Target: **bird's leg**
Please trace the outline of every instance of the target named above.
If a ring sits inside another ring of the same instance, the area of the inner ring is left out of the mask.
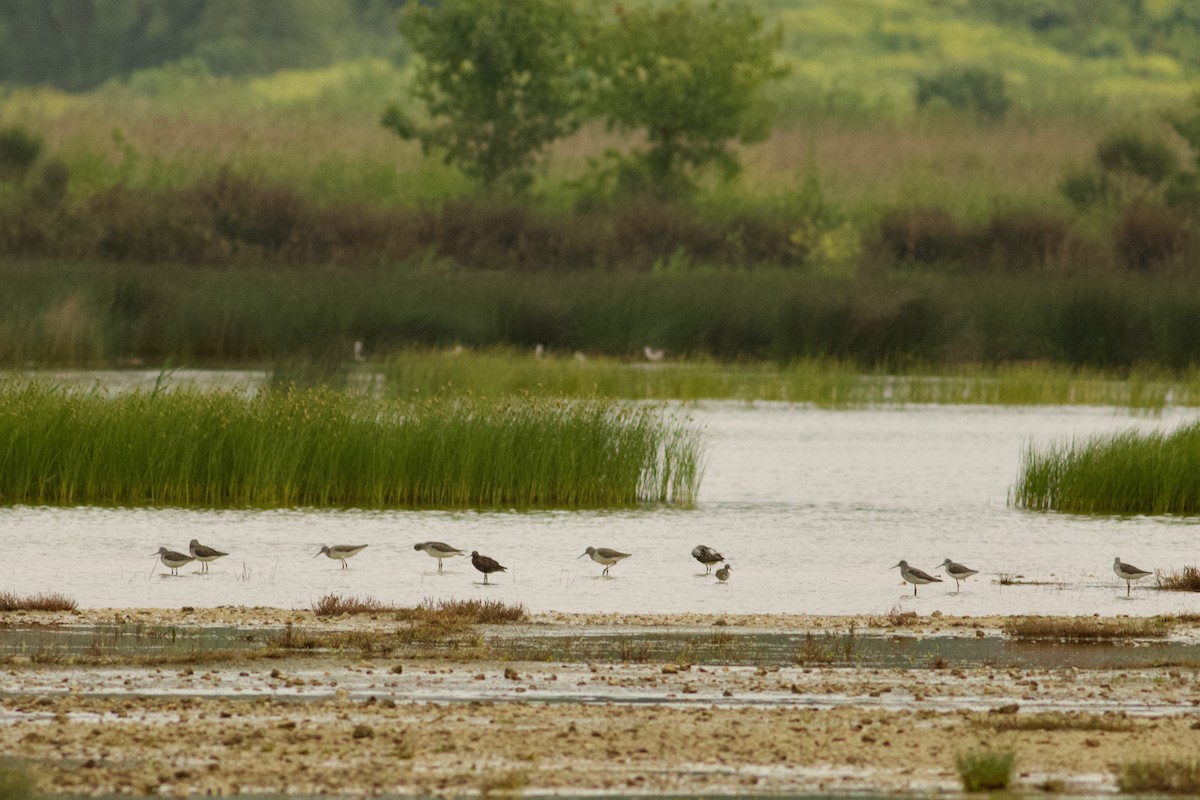
[[[488,583],[488,576],[486,572],[484,574],[484,585],[487,585]]]
[[[917,595],[917,586],[918,585],[914,584],[914,597],[918,596]]]
[[[443,561],[439,557],[438,562],[438,572],[440,575],[443,571]]]
[[[1131,581],[1127,581],[1127,597],[1130,597],[1131,587]]]

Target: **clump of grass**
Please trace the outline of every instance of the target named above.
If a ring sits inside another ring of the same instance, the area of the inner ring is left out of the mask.
[[[846,635],[826,633],[819,637],[815,636],[810,632],[806,632],[795,654],[795,661],[798,665],[817,664],[850,663],[856,658],[858,645],[855,631],[852,626]]]
[[[997,731],[1059,731],[1126,732],[1136,729],[1136,724],[1127,718],[1113,714],[1094,714],[1082,712],[1067,713],[1049,712],[1026,715],[987,715],[986,724]]]
[[[77,608],[77,601],[62,593],[41,593],[23,596],[11,591],[2,591],[0,595],[0,611],[70,611]]]
[[[1160,617],[1104,619],[1089,617],[1024,616],[1009,618],[1002,629],[1005,634],[1017,639],[1040,640],[1108,641],[1125,639],[1158,638],[1166,636],[1170,631],[1172,623],[1169,619]]]
[[[497,600],[435,600],[427,599],[421,605],[408,609],[395,609],[399,618],[426,621],[434,620],[459,621],[469,624],[499,624],[523,621],[528,614],[523,604],[507,603]]]
[[[694,503],[703,467],[703,444],[697,427],[659,407],[631,406],[600,400],[571,401],[529,398],[386,401],[323,389],[263,392],[251,398],[237,392],[157,391],[105,396],[97,390],[77,392],[36,384],[0,385],[0,502],[60,505],[165,505],[194,507],[627,507],[649,502]]]
[[[1156,578],[1159,589],[1167,591],[1200,592],[1200,568],[1193,566],[1185,566],[1181,571],[1169,573],[1157,572]]]
[[[1023,454],[1023,464],[1012,494],[1013,503],[1023,508],[1084,513],[1166,513],[1189,514],[1200,512],[1200,423],[1191,423],[1168,433],[1131,430],[1113,434],[1097,435],[1084,440],[1053,444],[1043,450],[1028,447]]]
[[[319,617],[364,614],[373,614],[391,610],[395,608],[370,597],[343,596],[331,593],[321,597],[311,605],[315,615]]]
[[[1200,794],[1200,760],[1161,759],[1129,762],[1120,765],[1117,771],[1117,782],[1119,790],[1126,793],[1153,793],[1188,795],[1192,796]]]
[[[1007,788],[1011,782],[1015,759],[1014,751],[988,751],[958,754],[954,761],[965,791],[972,792],[998,790]]]

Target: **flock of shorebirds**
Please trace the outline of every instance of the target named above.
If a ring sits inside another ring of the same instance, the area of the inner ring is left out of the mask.
[[[191,539],[187,554],[162,547],[153,555],[159,557],[162,564],[170,569],[172,574],[178,575],[178,569],[193,561],[200,561],[202,566],[201,572],[208,572],[208,563],[229,554],[201,544],[195,539]],[[692,556],[706,567],[706,574],[711,573],[713,565],[725,562],[716,572],[717,581],[724,583],[729,579],[731,567],[724,557],[714,549],[705,545],[697,545],[691,552]],[[608,548],[588,546],[578,558],[588,557],[604,567],[601,576],[607,576],[611,567],[632,554]],[[440,541],[428,541],[414,545],[414,550],[421,551],[438,560],[438,572],[443,573],[443,559],[467,555],[465,551]],[[313,558],[324,555],[331,559],[341,560],[343,570],[348,568],[347,560],[369,546],[363,545],[323,545]],[[488,575],[508,570],[492,558],[473,550],[470,554],[472,566],[484,576],[484,584],[488,584]]]
[[[914,567],[910,566],[906,560],[902,560],[891,569],[899,568],[903,580],[914,585],[913,594],[917,597],[917,586],[931,583],[942,582],[940,578]],[[1118,556],[1114,559],[1113,570],[1116,575],[1127,582],[1127,596],[1130,595],[1132,582],[1148,576],[1153,573],[1138,568],[1121,560]],[[961,582],[979,572],[947,558],[940,566],[945,569],[946,574],[955,580],[957,590]]]
[[[161,546],[155,554],[173,574],[178,574],[179,568],[193,561],[201,562],[203,572],[208,571],[208,563],[229,554],[201,544],[195,539],[191,539],[187,555]],[[710,574],[714,565],[725,562],[714,574],[720,583],[725,583],[730,577],[731,567],[727,560],[715,549],[702,544],[692,549],[691,556],[706,567],[706,574]],[[414,545],[414,549],[437,559],[439,573],[443,573],[443,559],[467,555],[465,551],[440,541],[427,541]],[[586,557],[603,566],[602,576],[607,576],[611,567],[632,554],[608,548],[588,546],[580,558]],[[909,565],[906,560],[902,560],[891,569],[899,568],[902,579],[913,586],[914,598],[919,585],[942,582],[941,578]],[[369,545],[322,545],[315,558],[321,555],[341,561],[343,570],[348,568],[346,560],[360,552]],[[1127,583],[1127,597],[1130,593],[1132,582],[1153,574],[1122,561],[1118,556],[1113,563],[1113,572]],[[488,575],[508,570],[492,558],[471,550],[470,556],[473,567],[483,575],[483,584],[488,584]],[[946,558],[939,567],[945,569],[945,574],[956,581],[956,592],[964,580],[978,574],[978,571]]]

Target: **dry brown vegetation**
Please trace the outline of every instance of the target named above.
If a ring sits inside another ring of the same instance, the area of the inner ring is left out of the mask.
[[[1168,573],[1160,571],[1156,572],[1157,588],[1166,591],[1200,592],[1200,569],[1195,566],[1185,566],[1181,571]]]
[[[1135,722],[1120,714],[1095,714],[1083,712],[1052,712],[1024,715],[1009,714],[1005,715],[989,714],[981,723],[997,731],[1080,731],[1125,732],[1135,730],[1137,726]]]
[[[0,595],[0,612],[21,611],[70,611],[77,608],[77,601],[68,596],[61,593],[40,593],[32,595],[23,596],[11,591],[2,591]]]
[[[1117,770],[1117,780],[1119,791],[1126,793],[1156,793],[1194,796],[1200,793],[1200,760],[1163,760],[1134,761],[1120,765]]]
[[[1166,636],[1170,631],[1173,621],[1161,617],[1149,618],[1127,618],[1105,619],[1090,617],[1056,617],[1027,616],[1010,618],[1002,628],[1004,634],[1017,639],[1053,639],[1087,641],[1107,641],[1124,639],[1155,638]]]

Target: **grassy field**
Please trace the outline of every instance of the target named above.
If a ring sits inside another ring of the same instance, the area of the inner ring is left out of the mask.
[[[42,384],[0,386],[0,439],[8,443],[0,458],[0,502],[59,505],[134,505],[200,507],[608,507],[660,502],[687,506],[694,501],[703,468],[703,444],[694,426],[657,408],[621,406],[603,401],[434,399],[423,403],[382,402],[324,390],[261,393],[249,400],[243,393],[170,391],[106,396],[46,387]]]

